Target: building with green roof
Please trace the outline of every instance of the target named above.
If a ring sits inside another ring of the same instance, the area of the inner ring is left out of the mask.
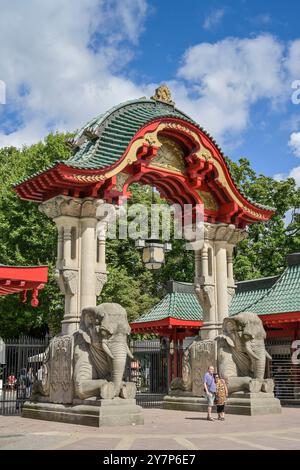
[[[287,267],[281,275],[238,282],[236,292],[231,303],[229,312],[230,316],[249,311],[256,313],[261,319],[267,332],[267,338],[285,338],[293,340],[300,338],[300,253],[287,255]],[[169,281],[167,285],[167,293],[163,299],[149,311],[133,322],[131,326],[133,332],[155,333],[161,336],[168,336],[172,339],[176,338],[181,341],[186,337],[196,335],[203,324],[202,319],[202,308],[195,293],[193,284],[175,281]]]

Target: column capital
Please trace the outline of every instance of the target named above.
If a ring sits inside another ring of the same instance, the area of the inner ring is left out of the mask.
[[[247,237],[247,231],[243,229],[236,228],[235,225],[231,224],[219,223],[215,224],[209,223],[204,223],[204,239],[215,242],[225,242],[229,244],[236,245],[238,242]]]
[[[50,218],[55,219],[61,217],[74,217],[72,218],[90,217],[95,218],[96,216],[97,207],[102,203],[102,200],[95,199],[90,197],[82,198],[76,198],[68,196],[59,195],[44,202],[39,205],[39,210]]]

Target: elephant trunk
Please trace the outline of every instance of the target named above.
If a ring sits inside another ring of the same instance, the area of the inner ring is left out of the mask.
[[[114,384],[115,388],[115,396],[119,396],[122,384],[125,368],[128,351],[127,343],[119,341],[115,341],[108,343],[108,347],[111,354],[113,356],[112,361],[112,380]]]
[[[264,344],[264,340],[255,340],[251,341],[247,341],[245,345],[247,351],[252,360],[253,366],[253,375],[255,379],[263,380],[265,375],[266,357],[266,353]]]

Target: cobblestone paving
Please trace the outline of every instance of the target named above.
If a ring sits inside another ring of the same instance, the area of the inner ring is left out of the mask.
[[[285,408],[281,415],[252,417],[242,416],[227,416],[225,422],[207,422],[204,413],[199,413],[154,409],[144,409],[145,422],[144,426],[128,426],[96,428],[28,419],[18,417],[0,416],[0,450],[11,449],[45,449],[62,450],[66,449],[123,450],[136,450],[140,449],[153,450],[198,450],[221,449],[254,449],[258,450],[281,449],[300,449],[300,408]]]

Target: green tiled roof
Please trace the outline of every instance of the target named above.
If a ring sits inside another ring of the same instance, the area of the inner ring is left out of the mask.
[[[275,284],[259,299],[246,309],[249,310],[260,315],[264,315],[277,313],[294,312],[300,311],[300,266],[294,265],[296,266],[289,266]]]
[[[276,276],[257,279],[248,281],[238,282],[236,293],[229,308],[229,316],[230,316],[246,311],[250,311],[262,315],[285,313],[296,312],[300,312],[300,254],[293,254],[288,256],[288,266],[281,276]],[[172,291],[167,294],[154,308],[133,322],[135,323],[155,321],[170,317],[185,320],[192,320],[197,321],[202,320],[203,316],[202,309],[198,301],[192,284],[171,281],[167,289]]]
[[[243,311],[249,311],[250,307],[265,295],[276,281],[279,276],[273,276],[275,277],[270,277],[258,279],[247,281],[238,282],[237,285],[236,293],[233,298],[230,307],[229,315],[233,315]]]
[[[67,162],[68,166],[80,168],[98,169],[112,165],[123,155],[131,140],[140,128],[157,118],[168,117],[177,117],[195,124],[193,120],[184,113],[170,104],[149,99],[143,99],[128,101],[112,108],[104,114],[99,116],[91,121],[80,130],[73,141],[80,143],[80,146],[73,156]],[[89,129],[99,137],[94,139],[85,138],[84,134],[86,129]]]
[[[185,293],[178,293],[174,292],[168,294],[149,312],[138,319],[134,321],[134,323],[155,321],[170,317],[182,320],[198,321],[202,319],[202,309],[199,303],[195,294]]]

